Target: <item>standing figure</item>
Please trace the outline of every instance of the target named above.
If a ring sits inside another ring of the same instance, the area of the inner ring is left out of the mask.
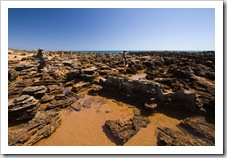
[[[126,58],[126,50],[123,50],[123,55],[122,53],[123,57],[124,66],[126,66],[127,61]]]

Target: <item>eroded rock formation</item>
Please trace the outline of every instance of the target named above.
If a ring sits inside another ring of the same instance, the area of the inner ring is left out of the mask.
[[[22,121],[24,127],[10,125],[9,130],[9,145],[32,145],[39,140],[50,135],[59,125],[60,119],[58,113],[61,109],[69,107],[80,113],[82,108],[89,108],[95,104],[100,104],[99,100],[95,99],[94,96],[108,97],[118,102],[118,101],[130,103],[134,101],[138,101],[134,117],[127,121],[115,120],[108,120],[105,124],[110,130],[116,139],[124,143],[137,133],[141,127],[145,128],[149,122],[149,119],[143,116],[146,112],[146,117],[161,109],[170,110],[176,110],[175,107],[183,107],[179,112],[185,111],[191,113],[191,117],[183,120],[179,126],[181,130],[177,131],[167,127],[159,127],[158,134],[159,145],[214,145],[215,140],[214,135],[214,123],[209,123],[202,117],[193,117],[196,115],[201,115],[214,121],[215,105],[215,52],[197,52],[191,53],[187,52],[139,52],[135,53],[131,52],[127,54],[127,65],[124,65],[121,55],[117,54],[106,54],[71,52],[48,52],[42,53],[42,49],[36,54],[33,52],[10,52],[11,58],[9,58],[8,64],[8,93],[9,103],[8,107],[9,121],[18,123]],[[142,78],[134,76],[141,74],[145,74]],[[86,95],[90,97],[80,97]]]
[[[22,128],[9,131],[8,136],[9,146],[22,146],[26,145],[27,146],[35,144],[38,141],[43,138],[47,137],[53,133],[60,124],[60,117],[57,112],[53,111],[48,111],[44,112],[38,112],[33,119],[23,126]]]
[[[127,121],[117,120],[107,120],[105,124],[110,130],[113,135],[119,140],[123,143],[127,142],[130,138],[134,136],[140,129],[141,128],[145,128],[150,121],[148,118],[141,116],[136,116]]]

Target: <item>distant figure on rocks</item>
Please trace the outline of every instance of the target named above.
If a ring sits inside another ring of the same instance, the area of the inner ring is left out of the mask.
[[[39,61],[38,72],[40,72],[42,68],[43,69],[46,65],[46,63],[43,57],[43,50],[44,49],[40,48],[39,47],[38,52],[36,56],[37,59],[38,57]]]
[[[126,50],[123,50],[123,55],[122,53],[123,57],[124,66],[126,66],[127,61],[126,56],[126,52],[127,54]]]
[[[35,57],[39,59],[42,59],[43,57],[43,50],[44,49],[40,48],[39,47],[38,52]]]

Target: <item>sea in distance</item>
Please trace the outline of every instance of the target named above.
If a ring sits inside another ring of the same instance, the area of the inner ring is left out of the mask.
[[[156,53],[161,52],[182,52],[186,53],[199,52],[205,52],[214,51],[212,50],[126,50],[127,53],[134,53],[149,52],[158,52]],[[69,52],[75,52],[90,53],[95,53],[106,54],[104,53],[109,54],[119,54],[123,52],[123,50],[80,50],[82,51],[76,50],[72,50],[74,51],[66,51]]]

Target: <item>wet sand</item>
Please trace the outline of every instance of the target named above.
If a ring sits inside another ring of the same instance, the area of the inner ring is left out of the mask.
[[[70,108],[64,109],[61,112],[62,121],[60,126],[50,137],[40,140],[35,146],[93,146],[116,146],[117,144],[109,130],[104,125],[106,120],[114,120],[119,119],[126,120],[132,117],[134,112],[135,108],[129,108],[127,104],[122,104],[120,107],[115,101],[108,99],[110,100],[100,97],[94,97],[97,99],[104,100],[106,104],[98,105],[92,104],[90,109],[84,108],[80,111],[75,111]],[[143,128],[134,136],[125,143],[124,146],[156,146],[157,144],[156,130],[158,126],[164,126],[179,130],[176,126],[181,121],[161,113],[155,113],[148,117],[152,121],[148,124],[147,128]],[[84,96],[87,98],[91,98],[94,96]]]

